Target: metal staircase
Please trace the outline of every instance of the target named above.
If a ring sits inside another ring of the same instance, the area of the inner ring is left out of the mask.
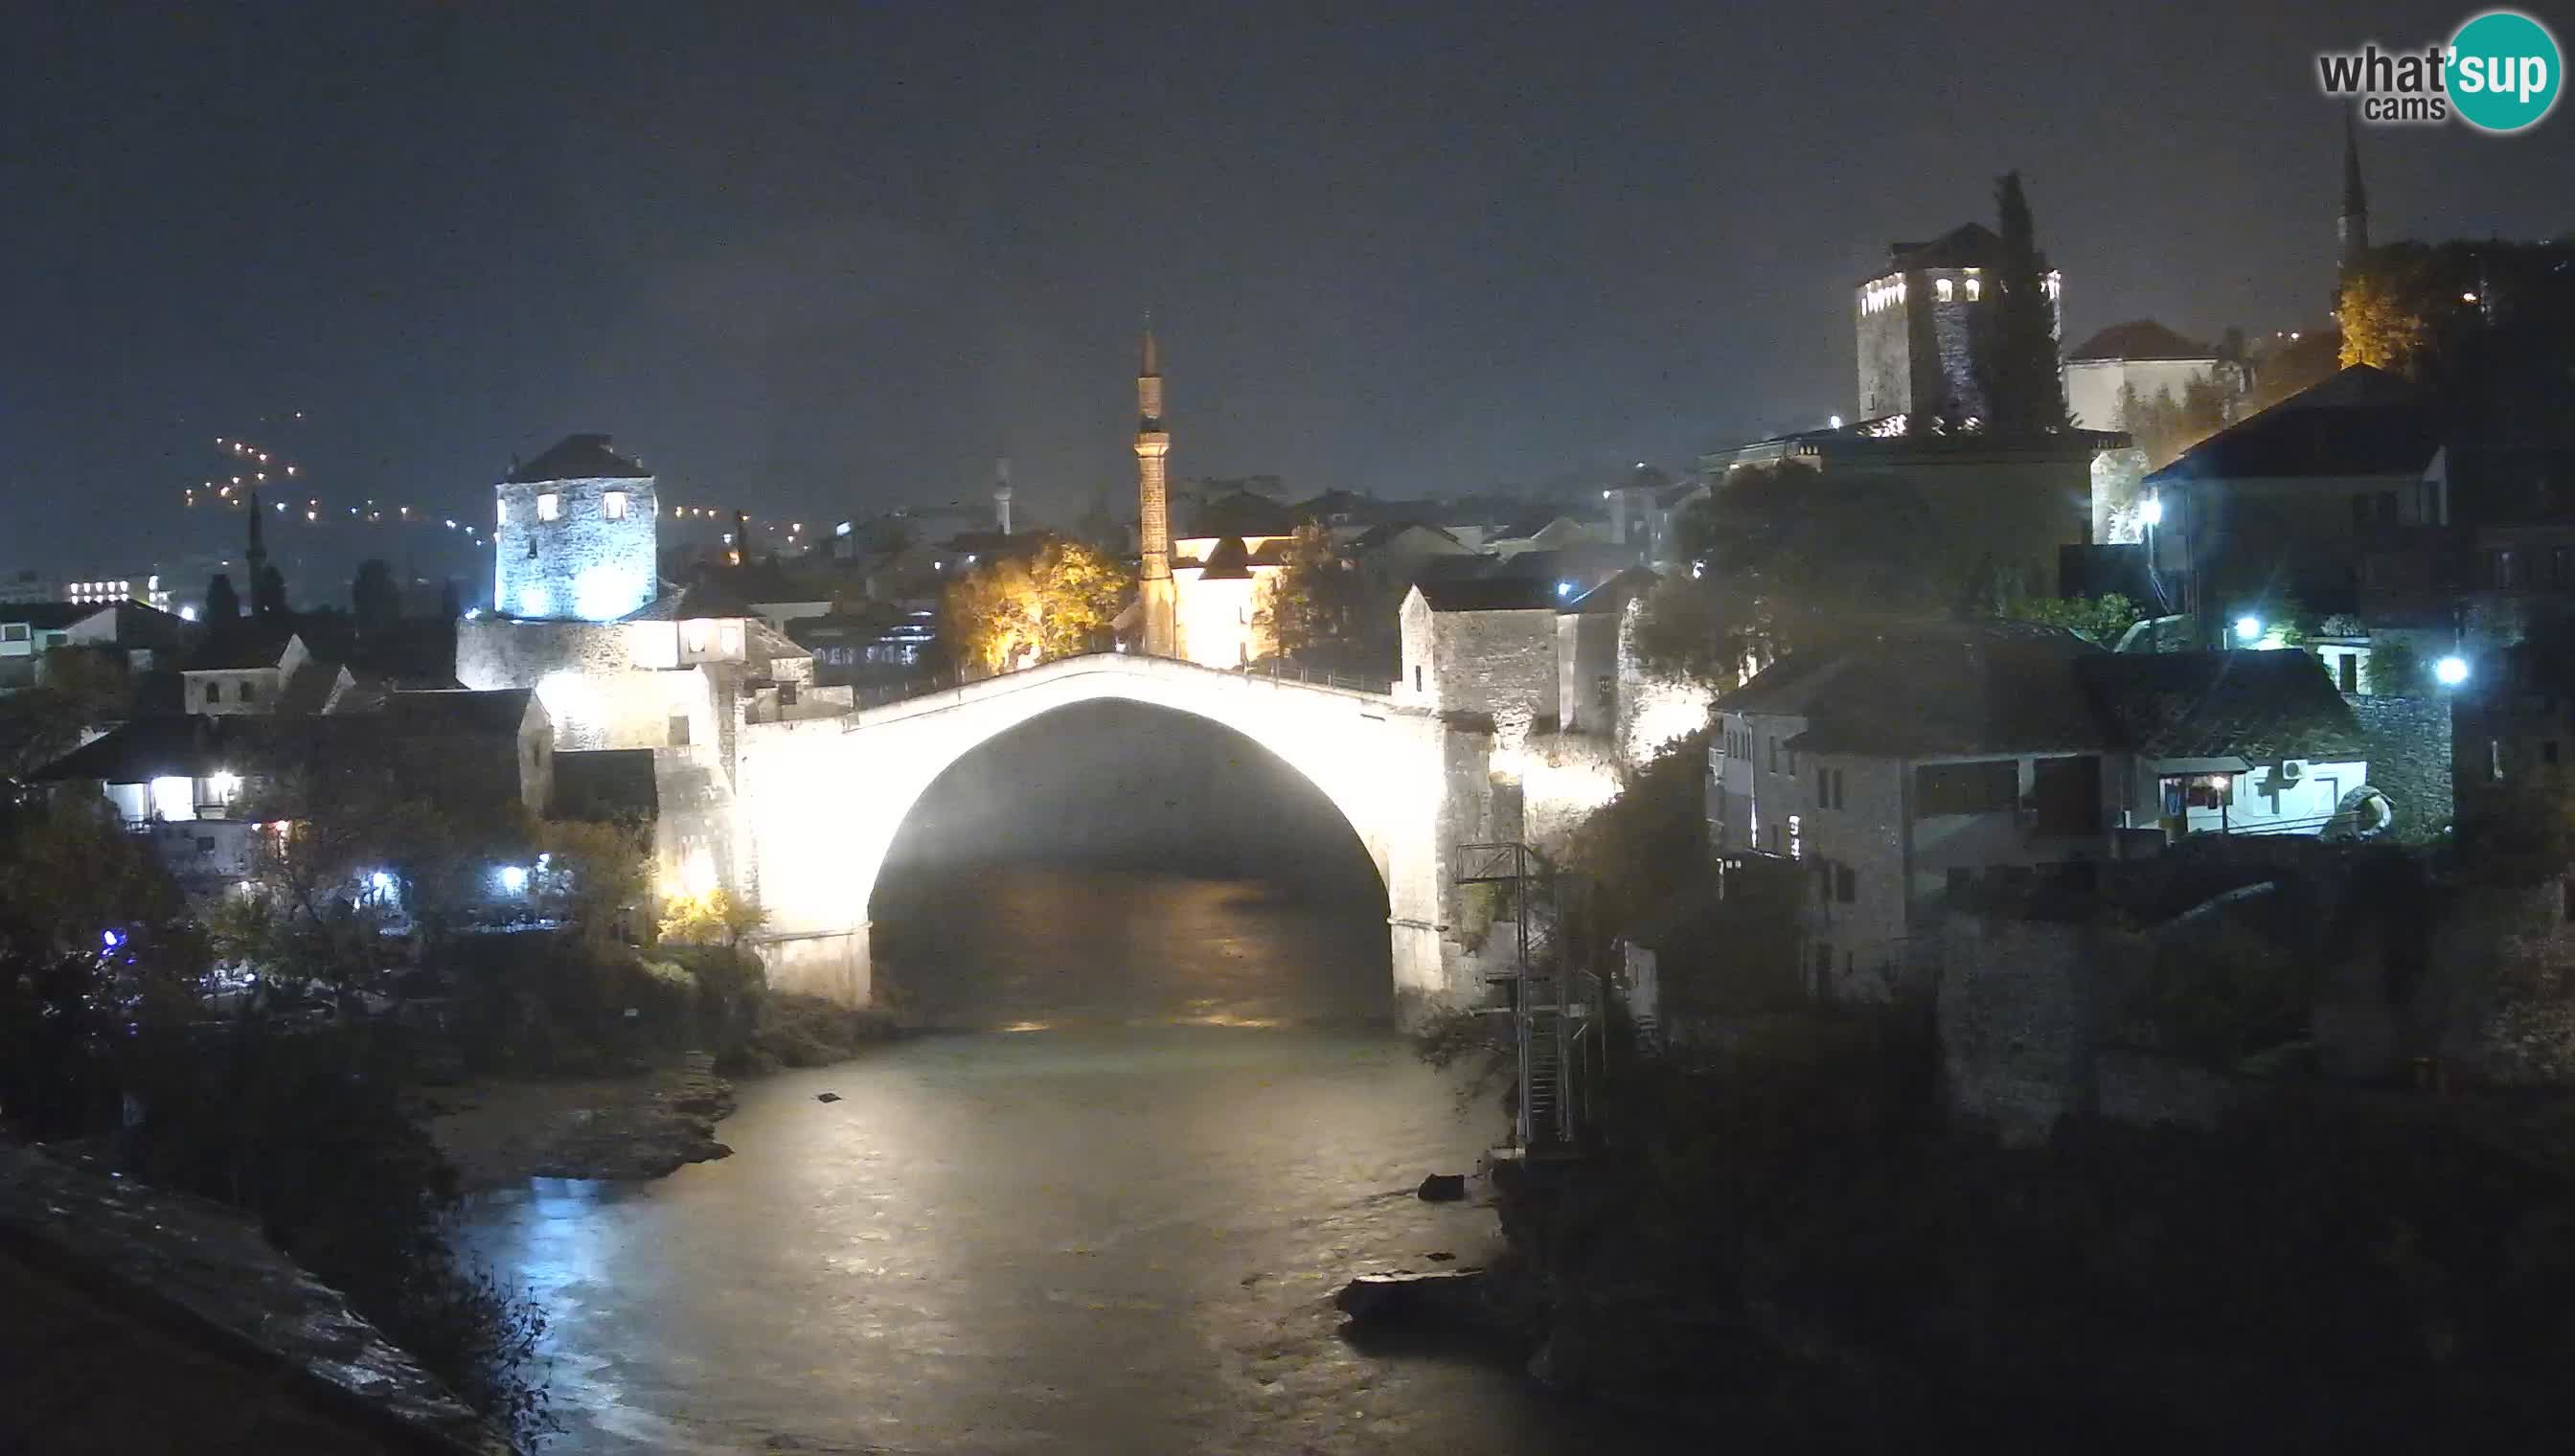
[[[1586,968],[1570,927],[1579,920],[1575,902],[1581,881],[1552,868],[1528,845],[1514,842],[1460,844],[1457,883],[1499,885],[1514,924],[1514,963],[1486,977],[1501,1002],[1483,1009],[1512,1019],[1517,1076],[1515,1144],[1525,1154],[1560,1156],[1576,1151],[1588,1115],[1587,1096],[1603,1050],[1599,979]]]

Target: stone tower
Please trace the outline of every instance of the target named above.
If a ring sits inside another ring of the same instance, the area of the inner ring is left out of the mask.
[[[495,611],[508,618],[606,623],[625,616],[652,602],[657,594],[657,502],[654,477],[638,463],[616,455],[606,434],[575,434],[513,472],[497,488]]]
[[[2340,267],[2348,268],[2357,263],[2370,247],[2366,195],[2357,153],[2356,128],[2348,112],[2346,116],[2342,198],[2337,224],[2338,255]]]
[[[1006,538],[1012,534],[1012,504],[1014,495],[1009,457],[1002,457],[998,462],[994,496],[996,512],[996,530]]]
[[[1928,242],[1891,243],[1887,264],[1854,291],[1860,421],[1901,419],[1900,430],[1919,430],[1926,419],[1980,419],[1988,413],[1985,387],[1997,330],[1992,315],[2004,255],[2000,237],[1972,221]],[[2055,333],[2062,334],[2061,276],[2041,258],[2039,267]]]
[[[1158,657],[1178,657],[1176,585],[1172,575],[1167,471],[1170,437],[1163,424],[1164,400],[1157,342],[1149,324],[1143,336],[1141,370],[1138,378],[1139,422],[1134,444],[1139,470],[1140,595],[1143,653]]]

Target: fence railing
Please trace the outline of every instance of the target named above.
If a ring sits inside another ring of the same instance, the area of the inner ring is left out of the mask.
[[[1034,669],[998,674],[961,673],[949,669],[888,684],[852,685],[854,706],[865,711],[954,691],[973,684]],[[1388,696],[1387,682],[1348,676],[1299,664],[1276,662],[1244,666],[1233,674],[1244,679],[1318,687],[1379,697]],[[1075,657],[1119,656],[1110,652],[1080,654]],[[1075,660],[1066,657],[1033,667]]]

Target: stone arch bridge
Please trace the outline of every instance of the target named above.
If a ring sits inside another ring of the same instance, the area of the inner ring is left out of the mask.
[[[737,873],[769,918],[756,939],[776,984],[861,1004],[872,998],[870,901],[881,869],[904,821],[936,778],[974,748],[1060,708],[1111,699],[1190,715],[1234,729],[1299,771],[1341,812],[1372,860],[1385,888],[1393,981],[1399,1010],[1463,1002],[1481,988],[1475,956],[1456,927],[1453,858],[1458,842],[1518,835],[1517,777],[1486,725],[1398,703],[1386,695],[1217,671],[1175,660],[1101,653],[1070,659],[849,715],[744,725],[739,738],[735,796]]]

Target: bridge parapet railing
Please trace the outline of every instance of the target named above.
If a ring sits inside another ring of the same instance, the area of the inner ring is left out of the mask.
[[[977,683],[1087,657],[1129,656],[1111,650],[1062,658],[1001,674],[944,671],[892,683],[852,686],[854,706],[862,711],[949,693]],[[1385,682],[1348,676],[1299,664],[1275,662],[1245,666],[1231,674],[1246,680],[1318,687],[1377,697],[1389,696]]]

